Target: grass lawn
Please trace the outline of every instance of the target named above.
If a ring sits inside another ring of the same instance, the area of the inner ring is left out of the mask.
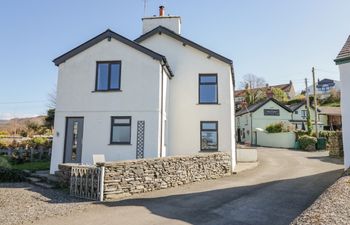
[[[31,162],[27,162],[19,164],[16,164],[12,163],[9,161],[7,156],[0,156],[1,158],[6,160],[10,164],[11,168],[21,170],[28,170],[32,171],[43,170],[49,170],[50,166],[50,161],[43,161]]]

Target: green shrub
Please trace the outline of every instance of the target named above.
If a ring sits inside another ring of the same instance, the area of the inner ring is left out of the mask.
[[[299,138],[298,140],[300,144],[300,148],[303,150],[312,151],[316,150],[316,148],[317,138],[311,136],[305,135],[304,135],[300,137]]]
[[[19,170],[12,169],[8,168],[0,167],[0,182],[21,182],[25,180],[25,173]]]
[[[279,123],[274,123],[267,126],[265,129],[268,133],[274,133],[289,132],[293,130],[294,128],[294,127],[291,123],[283,122],[277,122]]]
[[[277,123],[275,124],[271,124],[267,126],[265,130],[269,133],[281,133],[283,130],[283,125],[281,123]]]
[[[11,168],[11,166],[6,157],[4,156],[0,156],[0,168]]]

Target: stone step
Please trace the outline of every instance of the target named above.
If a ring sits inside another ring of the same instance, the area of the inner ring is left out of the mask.
[[[54,185],[42,182],[36,182],[32,184],[48,189],[52,189],[56,187]]]
[[[33,183],[42,181],[41,180],[41,179],[36,177],[28,177],[26,178],[28,182]]]

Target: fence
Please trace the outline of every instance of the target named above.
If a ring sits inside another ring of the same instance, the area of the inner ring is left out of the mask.
[[[30,149],[21,148],[11,149],[13,148],[9,148],[5,149],[0,149],[0,155],[7,155],[10,157],[14,156],[20,158],[25,158],[30,161],[32,162],[33,161],[46,159],[50,159],[51,153],[52,148],[28,148]]]
[[[103,201],[103,194],[104,172],[104,167],[84,166],[77,165],[71,167],[70,179],[70,194],[76,197],[94,200],[98,200]]]

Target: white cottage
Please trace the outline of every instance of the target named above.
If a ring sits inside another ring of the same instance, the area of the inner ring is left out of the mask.
[[[160,16],[143,18],[143,34],[134,41],[128,39],[112,31],[108,30],[55,59],[54,63],[58,66],[57,101],[55,120],[55,130],[50,172],[54,173],[60,163],[93,163],[93,155],[103,154],[107,161],[194,154],[209,151],[224,151],[232,154],[232,166],[235,166],[234,102],[233,98],[234,80],[232,61],[192,41],[181,36],[181,19],[177,16],[164,16],[164,8],[160,8]]]
[[[345,168],[350,168],[350,139],[348,138],[350,135],[350,78],[350,35],[345,44],[335,60],[334,59],[335,63],[339,66],[341,86],[342,86],[341,91],[341,103],[342,125],[343,136],[344,156],[344,162]]]

